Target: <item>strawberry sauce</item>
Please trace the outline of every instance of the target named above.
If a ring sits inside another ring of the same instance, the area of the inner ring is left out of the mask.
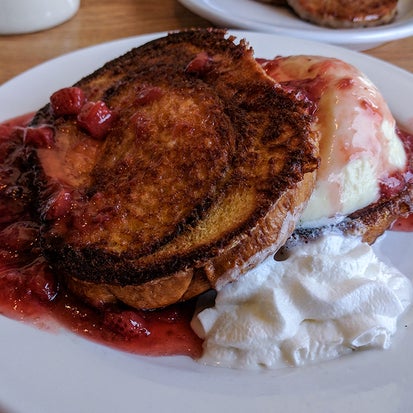
[[[27,115],[9,121],[0,125],[0,314],[46,328],[53,326],[56,322],[75,333],[100,343],[125,351],[138,354],[155,356],[168,355],[185,355],[195,358],[200,357],[202,342],[191,329],[190,324],[195,305],[194,301],[175,305],[161,310],[151,311],[140,311],[121,306],[115,306],[98,310],[83,303],[65,289],[63,284],[59,282],[59,275],[52,272],[42,254],[39,245],[39,224],[36,218],[30,178],[30,171],[27,166],[28,152],[22,141],[22,130],[30,121],[33,115]]]
[[[393,224],[392,229],[392,230],[397,231],[403,231],[408,232],[413,231],[413,214],[412,214],[405,218],[400,218]]]
[[[408,133],[402,130],[398,130],[399,135],[404,144],[408,159],[407,171],[405,175],[405,181],[411,183],[413,182],[413,134]],[[408,216],[399,218],[393,225],[391,229],[397,231],[413,231],[413,213]]]

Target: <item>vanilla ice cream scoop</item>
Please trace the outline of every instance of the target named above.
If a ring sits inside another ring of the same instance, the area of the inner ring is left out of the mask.
[[[347,215],[376,201],[380,195],[380,182],[398,171],[404,170],[406,165],[406,154],[401,141],[396,132],[396,123],[384,99],[377,88],[366,76],[353,66],[338,59],[315,56],[290,56],[262,62],[263,67],[269,75],[286,87],[302,94],[303,98],[315,103],[316,126],[320,133],[320,152],[321,160],[316,187],[302,216],[300,225],[306,227],[319,226],[329,219]]]

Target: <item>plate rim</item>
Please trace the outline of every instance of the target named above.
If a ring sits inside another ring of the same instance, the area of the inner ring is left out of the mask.
[[[184,379],[189,377],[195,380],[190,389],[197,398],[193,403],[221,402],[217,412],[226,412],[229,407],[237,406],[241,412],[250,411],[253,402],[257,412],[264,412],[275,403],[284,403],[284,413],[297,413],[298,403],[306,403],[308,413],[318,412],[321,406],[325,407],[330,404],[333,396],[339,407],[335,407],[334,413],[346,413],[350,404],[359,402],[370,406],[372,402],[376,403],[376,413],[385,412],[374,399],[384,394],[397,395],[408,383],[397,383],[401,388],[384,388],[377,378],[363,386],[363,394],[356,394],[354,399],[348,395],[341,399],[342,395],[327,388],[323,390],[324,399],[320,400],[309,392],[301,402],[296,401],[295,389],[288,390],[288,383],[300,380],[298,371],[315,372],[322,375],[323,383],[328,386],[330,363],[298,370],[288,371],[279,374],[273,371],[241,375],[236,371],[225,371],[208,368],[178,357],[153,360],[126,354],[97,345],[70,333],[52,335],[0,316],[0,326],[12,326],[14,337],[28,338],[24,344],[27,349],[33,335],[40,344],[49,345],[64,342],[85,365],[88,370],[94,369],[103,376],[97,379],[100,390],[111,384],[105,376],[108,370],[118,372],[117,368],[124,368],[122,379],[131,380],[126,385],[126,390],[133,391],[133,386],[144,386],[164,392],[162,400],[144,399],[143,405],[153,409],[151,402],[161,403],[160,408],[168,407],[169,411],[192,411],[195,404],[174,410],[173,400],[189,392]],[[93,50],[98,51],[122,45],[122,54],[126,46],[144,39],[154,38],[165,34],[165,31],[115,40],[80,49],[57,57],[39,65],[10,80],[6,89],[0,85],[0,108],[4,93],[12,93],[14,85],[45,69],[51,64],[59,65],[67,59],[86,54]],[[413,77],[411,73],[375,58],[338,47],[311,41],[302,42],[297,39],[273,34],[231,30],[238,38],[251,36],[249,40],[267,38],[288,39],[304,48],[315,45],[328,53],[332,52],[342,54],[372,64],[379,62],[381,66],[411,81]],[[27,400],[9,400],[18,397],[20,393],[16,391],[9,395],[4,376],[0,375],[0,408],[12,408],[16,411],[24,413],[33,411],[33,406],[28,403],[37,395],[31,393]],[[371,366],[375,365],[377,352],[362,355],[358,353],[345,367],[346,377],[357,373],[359,367],[356,362],[365,355],[364,362]],[[60,363],[68,368],[67,377],[73,378],[76,373],[71,366],[67,366],[56,348],[49,358],[58,364],[50,367],[50,371],[54,374]],[[12,340],[9,336],[7,342],[0,343],[0,348],[14,351],[18,365],[25,364],[30,354],[19,354]],[[253,386],[265,380],[265,388],[244,389],[245,396],[236,392],[224,394],[224,390],[233,382],[240,387],[246,384]],[[0,364],[15,382],[21,379],[10,360],[0,359]],[[159,376],[164,370],[171,368],[180,372],[172,380]],[[87,383],[81,382],[70,385],[70,389],[79,391],[79,397],[86,397],[82,385],[87,387]],[[52,411],[54,400],[43,400],[43,411]],[[70,402],[70,395],[62,389],[55,389],[64,401]],[[136,363],[148,370],[142,376],[132,369]],[[211,405],[206,404],[205,408],[199,404],[199,412],[210,412]],[[30,371],[27,377],[36,380],[37,371]],[[211,394],[203,390],[202,385],[214,388]],[[94,392],[87,403],[97,403]],[[34,384],[35,390],[42,387],[41,380]],[[269,383],[275,383],[278,388],[268,389]],[[129,405],[124,407],[123,412],[133,411]],[[413,346],[406,351],[413,357]],[[204,371],[211,372],[211,377],[205,377]],[[413,406],[413,398],[405,402]],[[392,372],[392,379],[401,379]],[[339,378],[342,385],[346,384],[344,378]],[[84,371],[85,377],[89,377],[90,371]],[[69,408],[73,411],[73,404],[68,404]],[[111,365],[100,365],[103,361]],[[390,350],[390,354],[394,354],[396,350]],[[113,406],[109,403],[105,406],[109,408]],[[317,386],[313,384],[312,389],[316,390]],[[77,412],[84,412],[80,407]],[[267,391],[275,392],[268,395]]]

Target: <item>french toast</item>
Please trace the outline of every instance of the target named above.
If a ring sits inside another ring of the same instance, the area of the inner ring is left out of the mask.
[[[286,242],[282,248],[283,249],[300,242],[307,242],[318,238],[321,234],[330,232],[346,234],[358,237],[365,243],[372,244],[382,235],[393,226],[398,219],[413,214],[413,184],[409,182],[404,189],[390,197],[382,196],[378,201],[347,216],[342,220],[336,223],[312,228],[305,228],[297,227]]]
[[[31,126],[34,130],[48,128],[53,129],[53,141],[35,148],[38,164],[39,212],[42,219],[41,244],[49,263],[73,291],[96,306],[120,301],[137,308],[157,308],[190,298],[212,288],[218,288],[231,281],[281,247],[290,235],[313,189],[318,165],[318,134],[312,129],[313,119],[307,104],[284,90],[266,74],[254,58],[252,49],[243,41],[237,43],[221,29],[207,29],[173,33],[134,49],[81,80],[73,88],[82,107],[81,114],[62,110],[52,101],[36,114]],[[99,119],[97,130],[84,122],[83,109],[86,105],[97,111]],[[102,133],[99,120],[108,124]]]
[[[393,21],[397,13],[397,0],[386,0],[382,1],[370,0],[362,0],[356,2],[352,0],[287,0],[288,4],[299,17],[321,26],[325,26],[333,28],[348,28],[369,27],[387,24]]]

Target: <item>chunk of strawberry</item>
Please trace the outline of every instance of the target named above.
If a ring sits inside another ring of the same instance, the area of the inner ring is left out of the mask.
[[[42,302],[48,302],[53,300],[57,296],[58,290],[58,284],[55,277],[46,262],[43,258],[39,258],[28,266],[28,267],[22,270],[26,281],[25,285],[28,293],[34,296]]]
[[[9,125],[6,123],[2,123],[4,124],[0,124],[0,142],[5,141],[10,141],[11,139],[11,137],[16,128],[14,125]]]
[[[154,86],[147,86],[145,85],[138,90],[135,102],[138,105],[146,105],[158,100],[162,97],[164,93],[162,89],[158,87]]]
[[[193,60],[189,62],[185,69],[185,72],[188,73],[201,75],[205,74],[211,70],[212,68],[213,59],[206,53],[208,52],[201,52],[197,54]]]
[[[27,221],[18,221],[12,223],[4,228],[0,232],[0,248],[15,252],[20,251],[27,251],[31,249],[35,243],[37,239],[39,230],[38,226],[35,222]]]
[[[86,99],[83,90],[77,87],[67,87],[59,90],[52,94],[50,98],[51,107],[54,114],[58,116],[65,115],[77,115],[85,103]]]
[[[65,215],[69,211],[72,206],[72,196],[70,192],[66,189],[62,187],[57,191],[53,194],[51,196],[47,202],[45,210],[45,214],[44,218],[48,220],[59,218]]]
[[[38,127],[28,127],[24,129],[23,136],[23,140],[26,145],[33,146],[37,148],[52,148],[54,144],[54,129],[49,126],[46,125]]]
[[[131,310],[127,310],[120,312],[106,312],[104,316],[103,322],[104,326],[126,338],[131,338],[141,336],[146,336],[150,335],[150,332],[145,324],[145,319],[140,315],[136,312]]]
[[[400,172],[394,174],[383,179],[379,182],[381,195],[387,198],[394,196],[401,192],[404,188],[406,184],[405,176]]]
[[[24,287],[24,278],[20,270],[14,266],[9,266],[2,261],[0,264],[0,302],[3,304],[10,302],[11,303],[15,301],[20,292]]]
[[[101,101],[95,102],[87,102],[82,108],[77,118],[80,127],[84,129],[90,134],[92,138],[100,140],[104,138],[108,132],[113,122],[114,118],[113,112],[109,109],[105,103]]]

